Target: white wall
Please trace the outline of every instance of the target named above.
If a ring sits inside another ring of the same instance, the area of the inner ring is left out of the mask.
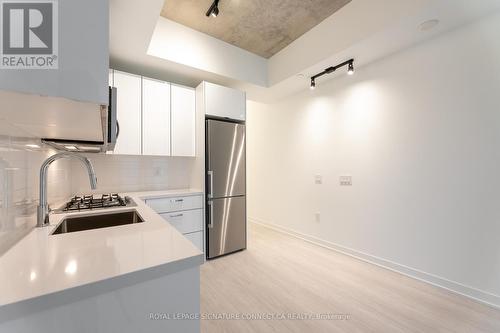
[[[8,136],[0,136],[0,255],[30,231],[36,224],[36,208],[38,204],[39,190],[39,169],[44,160],[54,152],[47,149],[28,149],[24,144],[33,143],[24,139]],[[66,160],[60,160],[53,163],[49,169],[48,178],[48,198],[49,204],[55,204],[60,202],[70,195],[70,162]]]
[[[267,70],[267,59],[259,56],[220,40],[162,17],[159,17],[156,27],[150,42],[147,54],[151,56],[157,57],[177,63],[219,75],[261,86],[267,86],[268,79]]]
[[[466,26],[357,70],[353,77],[344,76],[326,84],[317,83],[318,88],[312,92],[308,90],[280,103],[267,105],[248,102],[248,190],[249,218],[293,231],[384,265],[496,305],[500,306],[500,146],[500,38],[500,14],[472,25]],[[339,175],[353,175],[353,187],[339,187]],[[315,185],[314,177],[317,173],[323,176],[323,185]],[[321,222],[315,222],[315,212],[321,212]]]
[[[431,1],[428,0],[353,0],[334,14],[324,20],[269,59],[269,82],[271,86],[299,73],[339,53],[354,45],[391,26],[402,17],[406,17],[417,12]],[[356,17],[356,24],[352,24],[352,19]]]

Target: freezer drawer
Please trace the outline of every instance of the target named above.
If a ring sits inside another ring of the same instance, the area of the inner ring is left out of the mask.
[[[245,133],[245,125],[240,124],[209,119],[206,121],[207,131],[207,136],[206,140],[207,148],[207,190],[208,198],[219,198],[241,196],[246,195],[246,168]]]
[[[246,196],[234,197],[210,200],[207,204],[207,231],[208,235],[207,254],[208,259],[240,250],[246,248]]]

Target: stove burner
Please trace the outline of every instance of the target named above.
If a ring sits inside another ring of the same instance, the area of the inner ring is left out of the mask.
[[[74,196],[66,205],[63,209],[63,211],[73,211],[88,210],[102,208],[108,208],[126,206],[126,201],[122,197],[117,194],[104,194],[99,197],[94,197],[94,195]]]

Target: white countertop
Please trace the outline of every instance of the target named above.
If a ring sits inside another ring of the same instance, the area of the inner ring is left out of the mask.
[[[98,286],[102,292],[103,288],[97,284],[106,282],[106,286],[119,285],[122,280],[128,285],[202,264],[204,259],[202,253],[188,240],[154,211],[146,205],[143,199],[159,197],[197,195],[203,192],[195,190],[164,191],[124,193],[122,195],[131,197],[138,206],[134,207],[145,222],[134,224],[56,235],[49,235],[67,214],[50,214],[50,226],[42,228],[35,228],[26,236],[0,257],[0,311],[12,305],[31,300],[50,295],[56,297],[73,290],[80,295],[86,295],[89,288]],[[108,209],[91,212],[96,214],[132,209],[131,207]],[[86,213],[70,213],[74,215]]]

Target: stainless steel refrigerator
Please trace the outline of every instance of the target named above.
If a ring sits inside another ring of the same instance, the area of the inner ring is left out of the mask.
[[[246,147],[245,142],[246,136],[244,123],[212,119],[206,119],[206,165],[207,175],[206,187],[207,191],[206,196],[207,200],[206,211],[206,250],[207,258],[210,259],[246,248]]]

